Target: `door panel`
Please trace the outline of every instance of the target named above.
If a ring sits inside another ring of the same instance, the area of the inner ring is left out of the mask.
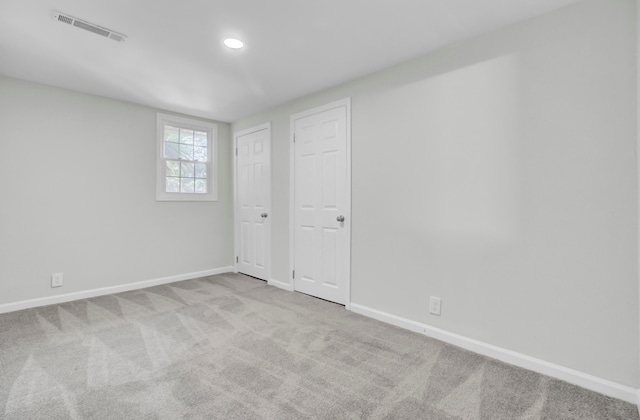
[[[254,263],[256,268],[263,269],[265,268],[265,257],[264,253],[265,241],[265,223],[256,223],[254,226],[255,244],[256,244],[255,248]]]
[[[237,152],[236,163],[237,182],[236,184],[237,210],[236,214],[238,230],[238,259],[237,263],[238,271],[268,281],[270,277],[270,190],[270,127],[241,132],[235,135]]]
[[[347,214],[349,209],[347,161],[347,106],[339,106],[332,109],[293,119],[294,139],[294,250],[293,255],[295,271],[294,284],[295,290],[338,303],[346,303],[348,281],[349,235],[350,221]],[[338,216],[345,216],[345,222],[338,222]]]
[[[306,281],[311,282],[315,282],[314,275],[315,270],[314,266],[315,244],[316,244],[315,231],[314,227],[302,225],[299,230],[299,241],[300,247],[297,255],[296,262],[299,263],[299,274],[300,278]]]

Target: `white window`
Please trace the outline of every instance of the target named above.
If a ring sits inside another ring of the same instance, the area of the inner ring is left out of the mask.
[[[157,179],[156,200],[161,201],[217,201],[217,125],[187,118],[157,113]]]

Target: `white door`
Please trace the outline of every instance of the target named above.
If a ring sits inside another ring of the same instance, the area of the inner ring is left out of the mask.
[[[348,100],[292,116],[294,159],[294,215],[293,277],[295,290],[341,304],[348,304],[350,255],[350,197],[348,165],[349,105]]]
[[[270,277],[270,234],[271,218],[270,209],[271,205],[270,188],[270,124],[267,124],[234,134],[236,149],[236,232],[237,268],[239,272],[268,281]]]

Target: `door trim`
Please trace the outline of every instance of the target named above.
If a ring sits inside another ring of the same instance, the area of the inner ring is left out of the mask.
[[[258,131],[267,130],[269,144],[271,149],[272,140],[271,131],[271,122],[267,122],[250,128],[233,133],[233,148],[232,152],[233,168],[233,218],[234,240],[234,251],[233,262],[234,272],[238,274],[238,258],[240,251],[239,247],[240,239],[240,233],[238,227],[239,216],[238,195],[237,179],[238,175],[237,170],[237,160],[238,138]],[[268,255],[266,259],[267,263],[266,271],[267,282],[271,280],[271,260],[272,256],[271,249],[271,235],[272,231],[271,226],[271,222],[266,225],[266,231],[269,241]],[[268,192],[270,199],[269,217],[272,216],[272,194],[271,181],[267,186]],[[270,180],[272,173],[271,165],[272,161],[270,152],[269,162]]]
[[[346,157],[347,173],[346,188],[347,194],[346,207],[344,214],[350,219],[349,228],[347,231],[348,248],[347,265],[347,275],[345,289],[345,309],[350,310],[351,304],[351,243],[352,238],[351,231],[352,224],[351,211],[352,192],[351,187],[351,100],[352,98],[348,97],[343,99],[290,115],[290,134],[289,138],[290,152],[290,163],[289,172],[290,176],[289,195],[289,211],[290,217],[289,238],[290,248],[289,259],[290,263],[289,272],[289,282],[292,290],[295,290],[295,281],[293,277],[293,272],[295,264],[295,203],[294,199],[295,187],[295,153],[294,144],[295,120],[315,114],[337,108],[346,107]]]

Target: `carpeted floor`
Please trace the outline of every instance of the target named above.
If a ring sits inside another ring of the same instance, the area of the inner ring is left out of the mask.
[[[231,273],[168,285],[0,315],[0,418],[20,419],[354,419],[639,419],[635,406],[484,357],[441,342],[351,313],[332,303],[270,287],[261,281]]]

